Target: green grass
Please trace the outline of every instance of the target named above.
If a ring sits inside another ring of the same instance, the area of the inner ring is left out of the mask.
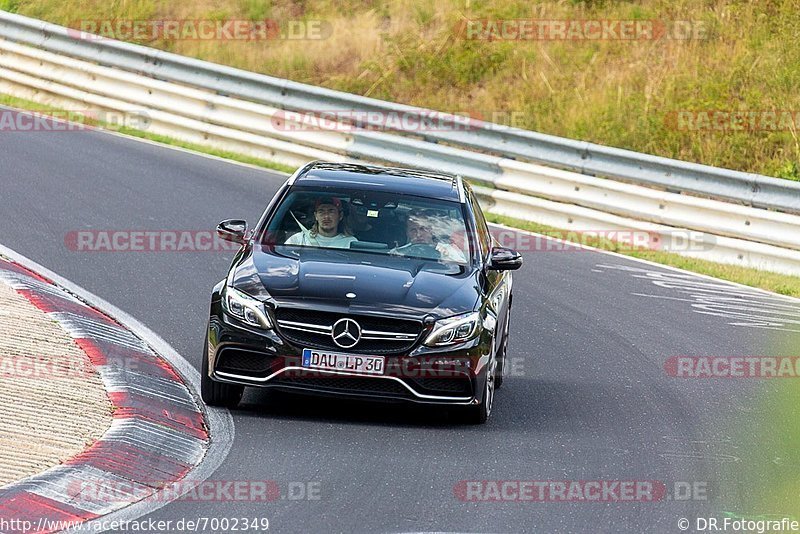
[[[767,379],[762,394],[744,410],[732,409],[725,434],[738,444],[736,454],[740,461],[726,463],[720,466],[720,489],[725,493],[738,494],[738,505],[724,508],[726,515],[747,517],[752,519],[777,518],[790,516],[800,521],[800,493],[798,489],[798,467],[800,463],[800,423],[797,416],[800,403],[800,377]],[[800,332],[776,332],[764,355],[797,356],[797,349],[800,344]]]
[[[758,443],[753,447],[759,452],[753,456],[761,460],[760,470],[757,462],[751,467],[750,480],[759,491],[754,492],[755,501],[752,509],[780,514],[789,512],[800,516],[800,496],[798,492],[798,479],[796,467],[800,464],[800,449],[797,445],[800,441],[800,426],[797,422],[798,405],[800,407],[800,384],[796,384],[796,379],[777,379],[790,381],[780,385],[775,392],[762,400],[761,408],[771,415],[764,420],[750,421],[751,431],[749,436],[759,436]],[[732,478],[741,477],[741,473],[734,473]],[[796,351],[797,344],[792,349]],[[796,354],[794,351],[786,354]],[[767,454],[769,461],[765,461]]]
[[[270,19],[277,22],[321,20],[333,30],[326,40],[214,41],[152,39],[141,44],[257,72],[389,100],[447,111],[465,112],[536,131],[695,162],[796,180],[800,179],[800,139],[797,131],[678,131],[668,118],[681,110],[800,111],[800,47],[796,45],[800,16],[796,0],[739,1],[735,0],[661,0],[612,2],[499,0],[495,2],[407,0],[319,0],[262,2],[255,0],[199,0],[189,3],[154,0],[0,0],[0,7],[76,28],[81,20],[126,19]],[[619,20],[697,21],[707,33],[703,39],[623,41],[480,41],[463,39],[456,30],[466,19],[588,19]]]
[[[0,0],[0,10],[7,11],[13,13],[17,12],[18,6],[19,4],[19,0]]]
[[[763,289],[787,296],[800,297],[800,277],[767,272],[749,268],[721,264],[700,259],[690,258],[669,252],[646,250],[633,250],[627,246],[605,239],[582,237],[580,243],[602,249],[702,274],[725,280]],[[576,239],[569,239],[571,232],[536,223],[490,213],[486,213],[487,219],[492,222],[558,238],[566,238],[571,241],[579,241]]]

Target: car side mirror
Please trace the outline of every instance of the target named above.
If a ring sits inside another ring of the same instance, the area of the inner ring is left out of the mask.
[[[494,247],[491,252],[490,259],[487,268],[491,270],[503,271],[506,270],[517,270],[523,265],[523,258],[521,254],[511,249],[500,247]]]
[[[223,221],[218,224],[216,230],[218,237],[224,240],[241,244],[246,243],[247,223],[245,220],[229,219]]]

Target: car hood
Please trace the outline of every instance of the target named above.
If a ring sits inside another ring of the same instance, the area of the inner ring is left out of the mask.
[[[479,296],[479,289],[476,269],[467,266],[383,255],[330,249],[307,249],[292,247],[265,247],[256,247],[241,259],[234,274],[234,285],[256,297],[273,299],[278,305],[295,305],[304,307],[345,308],[351,313],[370,312],[396,314],[418,318],[427,314],[437,317],[445,317],[473,311]],[[356,295],[349,299],[348,294]]]

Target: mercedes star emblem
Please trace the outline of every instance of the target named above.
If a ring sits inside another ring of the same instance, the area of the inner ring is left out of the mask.
[[[331,334],[334,342],[340,347],[345,348],[350,348],[356,345],[359,341],[361,337],[361,328],[357,322],[348,318],[343,318],[336,322],[333,326]]]

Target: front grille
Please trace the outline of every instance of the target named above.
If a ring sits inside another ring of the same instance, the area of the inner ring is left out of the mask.
[[[412,395],[404,386],[393,380],[379,378],[344,376],[331,376],[327,377],[319,376],[292,376],[282,375],[274,379],[270,384],[275,385],[297,386],[320,390],[345,393],[360,393],[402,397],[408,397]]]
[[[303,348],[311,348],[341,352],[381,355],[406,353],[414,347],[422,329],[422,325],[420,321],[361,315],[357,315],[278,307],[275,312],[278,328],[282,336],[292,343]],[[349,318],[357,321],[362,330],[362,339],[353,347],[345,349],[335,344],[330,334],[330,330],[337,321],[344,318]],[[371,335],[363,332],[380,332],[381,339],[363,339]],[[312,325],[316,328],[298,326],[298,323],[304,325]]]
[[[220,371],[240,374],[261,375],[268,373],[272,366],[274,360],[265,354],[250,351],[231,348],[227,348],[220,350],[217,356],[216,370]]]

